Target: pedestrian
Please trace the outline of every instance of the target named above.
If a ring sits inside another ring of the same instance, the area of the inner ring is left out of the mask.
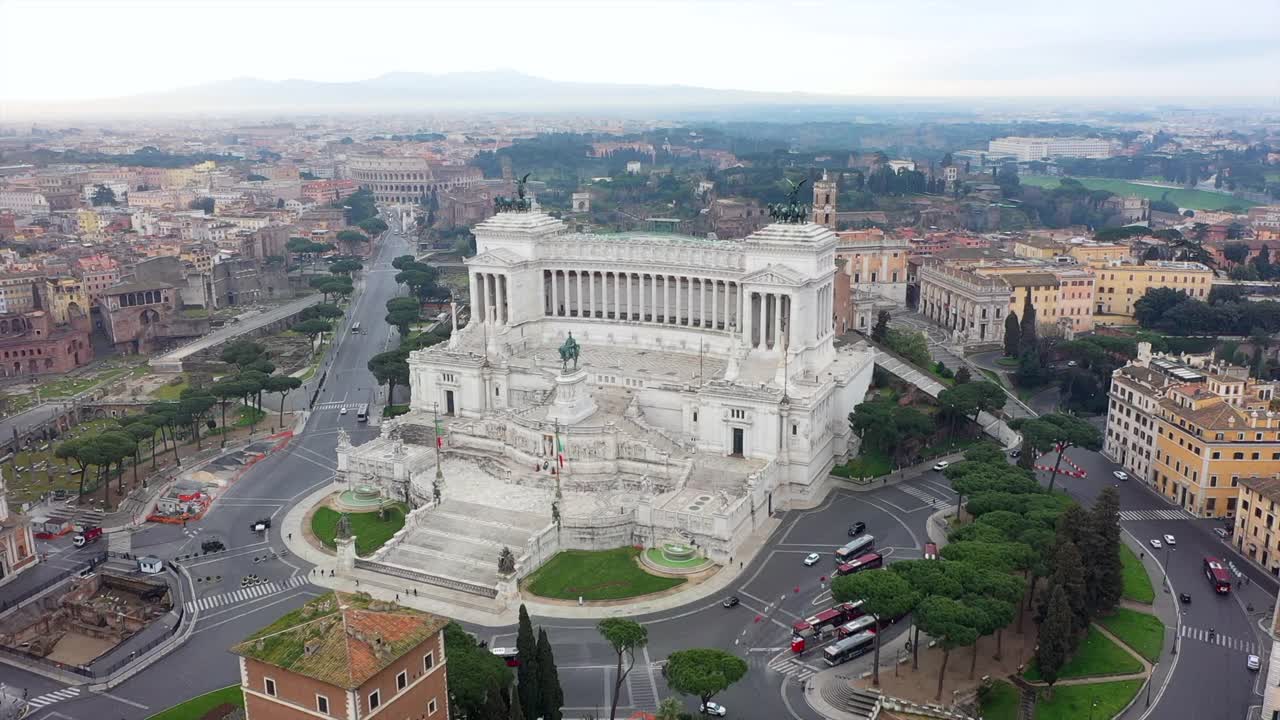
[[[414,588],[413,590],[413,594],[416,598],[418,594],[416,588]]]
[[[1140,560],[1144,560],[1145,558],[1145,552],[1141,552],[1140,555]]]
[[[288,540],[290,540],[291,542],[292,537],[292,533],[288,533],[287,536]]]
[[[356,579],[355,580],[355,584],[358,588],[359,585],[359,581],[358,578]]]
[[[740,561],[740,569],[742,569],[744,565],[744,561]]]
[[[399,602],[399,593],[395,594],[395,601],[398,602]]]

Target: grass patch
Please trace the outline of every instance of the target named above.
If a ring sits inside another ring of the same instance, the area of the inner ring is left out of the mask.
[[[1008,389],[1008,384],[1002,374],[986,368],[980,368],[981,373],[994,383],[1003,388]]]
[[[235,411],[235,421],[231,424],[235,427],[249,427],[260,423],[267,417],[267,412],[256,408],[245,405],[240,405]]]
[[[864,448],[859,456],[842,465],[837,465],[832,468],[831,474],[844,478],[853,479],[875,477],[889,474],[892,470],[892,463],[889,457],[879,450],[870,448]]]
[[[1197,190],[1161,187],[1140,184],[1120,179],[1085,177],[1075,177],[1070,179],[1078,181],[1090,190],[1105,190],[1121,196],[1135,195],[1152,200],[1157,200],[1163,197],[1183,208],[1198,210],[1220,210],[1226,207],[1237,206],[1246,208],[1258,205],[1258,203],[1226,194]],[[1018,177],[1022,184],[1038,186],[1052,189],[1058,187],[1062,178],[1052,176],[1032,175],[1024,175]]]
[[[181,392],[189,387],[187,379],[184,375],[179,382],[166,384],[151,393],[151,397],[157,400],[166,401],[176,401],[180,398]]]
[[[1096,720],[1103,720],[1112,718],[1125,708],[1142,687],[1142,680],[1127,680],[1113,682],[1055,687],[1050,699],[1043,690],[1036,706],[1035,715],[1036,720],[1078,720],[1092,716]]]
[[[1143,668],[1140,662],[1121,647],[1091,626],[1074,655],[1062,668],[1059,674],[1059,679],[1120,675],[1141,672]],[[1034,659],[1023,675],[1025,679],[1035,682],[1043,680]]]
[[[1123,576],[1123,597],[1132,601],[1145,604],[1151,604],[1154,600],[1154,591],[1152,583],[1144,566],[1135,553],[1126,545],[1122,544],[1120,548]]]
[[[244,704],[243,694],[239,685],[234,685],[214,691],[196,697],[150,716],[147,720],[198,720],[213,709],[225,704],[243,708]]]
[[[1134,650],[1154,664],[1159,658],[1163,645],[1165,628],[1161,620],[1154,615],[1126,608],[1118,608],[1113,614],[1099,619],[1100,624]]]
[[[575,600],[580,597],[589,600],[611,600],[635,597],[663,591],[684,583],[684,578],[659,577],[646,572],[635,562],[639,551],[633,546],[603,551],[563,551],[555,556],[529,578],[527,587],[533,593],[543,597]]]
[[[400,405],[388,405],[383,407],[382,412],[382,416],[386,418],[392,418],[406,414],[410,411],[410,406],[407,404],[402,404]]]
[[[962,451],[984,440],[984,437],[979,436],[977,437],[969,437],[953,438],[946,441],[925,447],[919,452],[926,461],[933,458]]]
[[[993,682],[989,691],[981,695],[980,706],[981,710],[980,715],[986,720],[1017,720],[1020,701],[1020,694],[1017,688],[1007,682],[998,680]]]
[[[196,319],[209,318],[209,312],[206,308],[198,307],[194,307],[192,308],[185,308],[182,310],[182,314],[185,318]]]
[[[397,504],[388,509],[388,520],[381,520],[379,511],[349,514],[351,533],[356,536],[356,550],[358,555],[364,556],[378,549],[405,525],[405,511],[403,506]],[[318,508],[312,519],[312,531],[323,544],[331,549],[335,548],[335,536],[341,514],[330,508]]]
[[[1002,357],[995,360],[995,364],[1002,367],[1016,369],[1019,364],[1018,358],[1006,357]]]

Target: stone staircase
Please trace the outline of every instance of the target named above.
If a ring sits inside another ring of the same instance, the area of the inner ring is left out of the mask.
[[[876,718],[879,713],[881,701],[881,696],[879,692],[874,690],[854,688],[848,682],[837,678],[833,681],[825,684],[821,690],[822,699],[833,707],[847,712],[858,718],[865,718],[869,720]]]
[[[1035,710],[1038,694],[1037,688],[1029,684],[1018,675],[1011,675],[1009,679],[1019,690],[1020,696],[1018,716],[1018,720],[1034,720],[1035,714]]]

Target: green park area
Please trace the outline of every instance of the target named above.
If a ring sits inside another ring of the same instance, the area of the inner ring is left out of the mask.
[[[1017,720],[1020,702],[1020,692],[1011,684],[1005,681],[995,680],[987,691],[980,696],[981,710],[981,717],[985,720]]]
[[[1069,179],[1076,180],[1090,190],[1105,190],[1121,196],[1135,195],[1152,200],[1166,199],[1182,208],[1213,211],[1232,206],[1247,208],[1257,205],[1258,203],[1224,194],[1198,190],[1190,190],[1141,184],[1129,181],[1108,178],[1077,177]],[[1022,184],[1052,189],[1058,187],[1062,178],[1042,175],[1020,175],[1019,180]]]
[[[1099,720],[1113,717],[1126,707],[1143,685],[1143,680],[1134,679],[1121,681],[1075,685],[1062,685],[1054,688],[1052,694],[1042,692],[1037,702],[1034,716],[1036,720],[1079,720],[1090,717]]]
[[[527,587],[533,594],[549,598],[576,600],[580,597],[590,601],[623,599],[661,592],[683,584],[686,579],[655,576],[644,571],[637,561],[639,550],[632,546],[603,551],[565,551],[558,554],[529,577]]]
[[[1154,600],[1154,590],[1150,579],[1142,563],[1132,550],[1125,545],[1121,545],[1120,550],[1123,572],[1123,597],[1136,603],[1151,604]]]
[[[1163,646],[1165,627],[1161,620],[1154,615],[1122,607],[1115,610],[1111,615],[1099,617],[1097,622],[1131,648],[1153,663],[1158,660]]]
[[[1095,628],[1091,626],[1072,657],[1064,664],[1059,672],[1058,679],[1065,679],[1114,675],[1123,675],[1141,672],[1143,668],[1142,664],[1123,648],[1108,638]],[[1033,682],[1043,681],[1034,660],[1024,673],[1024,678]]]
[[[243,694],[239,685],[233,685],[228,687],[213,691],[196,697],[150,716],[146,720],[204,720],[213,716],[214,710],[224,708],[229,712],[236,708],[244,708]]]
[[[363,556],[370,554],[382,546],[404,526],[405,518],[405,508],[399,504],[390,506],[383,511],[348,514],[351,532],[356,538],[356,551],[358,555]],[[316,537],[327,547],[331,549],[335,548],[335,538],[341,513],[325,506],[316,510],[312,518],[311,528]]]
[[[889,474],[892,470],[891,461],[883,451],[877,448],[865,448],[857,457],[844,464],[833,466],[831,474],[844,478],[853,480],[878,477]]]
[[[666,552],[661,548],[651,548],[645,551],[646,559],[655,565],[668,567],[681,570],[699,567],[708,563],[707,559],[696,554],[686,558]],[[688,552],[693,552],[692,547]]]

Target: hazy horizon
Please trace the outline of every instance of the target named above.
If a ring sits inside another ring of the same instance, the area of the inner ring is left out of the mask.
[[[268,6],[245,0],[138,0],[89,4],[83,0],[0,0],[0,18],[10,30],[0,64],[0,99],[11,106],[74,103],[167,91],[243,78],[335,83],[366,80],[392,73],[443,74],[507,69],[560,82],[611,83],[858,97],[1141,98],[1273,98],[1280,95],[1280,48],[1272,37],[1280,22],[1280,2],[1245,0],[1218,7],[1235,22],[1189,22],[1207,13],[1203,2],[1120,3],[1080,0],[1068,11],[1041,1],[1011,7],[987,0],[960,4],[933,0],[908,0],[892,5],[823,1],[786,3],[648,0],[598,5],[578,0],[543,3],[501,2],[312,1],[274,0]]]

